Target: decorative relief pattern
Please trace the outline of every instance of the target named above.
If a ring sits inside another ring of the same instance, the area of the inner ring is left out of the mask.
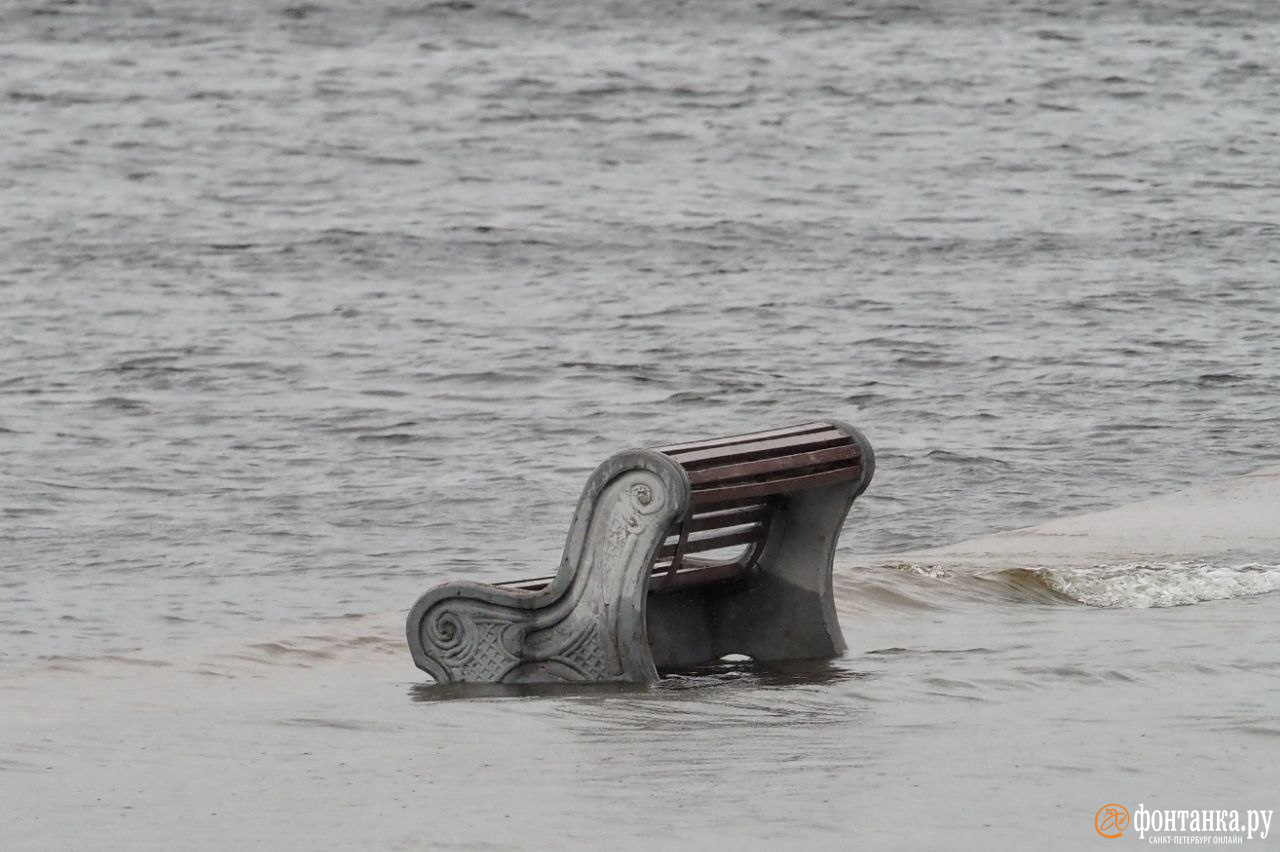
[[[483,602],[455,599],[441,604],[429,613],[422,626],[423,647],[450,675],[450,680],[488,682],[500,680],[503,674],[520,662],[517,649],[505,640],[512,628],[516,626],[511,618],[495,618]]]
[[[598,627],[592,623],[571,644],[555,657],[555,661],[576,671],[584,681],[602,681],[614,679],[622,673],[620,668],[607,659],[601,644]]]

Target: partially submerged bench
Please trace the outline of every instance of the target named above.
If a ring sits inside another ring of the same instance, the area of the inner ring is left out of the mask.
[[[873,451],[861,432],[840,422],[826,421],[755,433],[619,453],[603,463],[590,477],[578,505],[556,576],[492,585],[469,582],[448,582],[423,594],[409,613],[406,635],[415,663],[439,682],[654,681],[659,669],[709,662],[734,652],[762,660],[831,658],[845,650],[832,595],[832,560],[841,528],[854,499],[865,490],[875,472]]]

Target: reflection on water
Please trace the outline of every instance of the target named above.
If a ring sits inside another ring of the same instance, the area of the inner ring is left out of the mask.
[[[716,685],[721,683],[766,688],[831,684],[846,680],[868,677],[867,673],[850,670],[845,661],[835,660],[756,661],[748,660],[718,663],[705,666],[668,670],[658,685],[662,689],[688,689]]]
[[[663,671],[659,681],[651,685],[609,683],[595,684],[559,683],[531,684],[443,684],[427,683],[413,684],[408,691],[412,701],[420,702],[467,699],[531,698],[598,699],[619,696],[628,698],[647,697],[660,700],[677,697],[671,694],[692,690],[739,688],[780,688],[796,686],[817,686],[868,677],[867,673],[850,670],[842,661],[797,661],[763,662],[745,660]]]
[[[428,702],[458,700],[531,698],[597,698],[621,695],[633,695],[649,691],[650,687],[638,684],[618,683],[590,683],[586,684],[564,683],[490,684],[457,683],[453,684],[416,683],[409,687],[409,698],[415,702]]]

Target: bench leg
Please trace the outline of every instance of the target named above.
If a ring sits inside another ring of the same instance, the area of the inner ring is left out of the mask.
[[[415,663],[439,682],[505,682],[607,681],[650,682],[658,678],[644,627],[649,568],[674,518],[683,514],[688,501],[688,484],[682,470],[657,453],[638,451],[615,456],[595,471],[580,500],[560,570],[550,585],[538,591],[520,591],[467,582],[448,583],[424,594],[410,612],[407,627],[408,640]]]
[[[768,542],[760,558],[757,571],[719,593],[708,593],[708,604],[715,627],[715,654],[742,653],[758,660],[827,659],[841,655],[846,647],[836,614],[832,583],[832,568],[837,540],[855,495],[850,486],[838,485],[791,495],[777,517]]]

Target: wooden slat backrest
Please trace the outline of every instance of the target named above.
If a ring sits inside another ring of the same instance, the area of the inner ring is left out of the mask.
[[[651,590],[669,590],[731,578],[751,569],[763,549],[776,508],[788,493],[859,479],[863,474],[860,445],[849,434],[829,422],[813,422],[785,428],[664,446],[655,449],[679,463],[688,475],[692,491],[688,515],[676,521],[654,560]],[[551,578],[502,584],[513,588],[536,589],[546,585]],[[736,549],[730,555],[716,553]]]
[[[692,487],[689,516],[676,523],[658,555],[654,569],[654,588],[669,588],[680,577],[700,572],[722,573],[731,565],[742,571],[751,569],[763,546],[777,501],[787,493],[858,479],[862,474],[860,447],[848,433],[830,423],[814,422],[781,429],[664,446],[657,449],[684,467]],[[730,559],[686,561],[687,554],[723,549],[731,546],[746,547]]]
[[[800,435],[805,433],[830,429],[832,424],[821,422],[814,422],[785,428],[771,430],[675,444],[655,448],[661,452],[671,455],[691,450],[704,449],[729,446],[772,438]]]
[[[840,430],[829,428],[788,437],[779,437],[715,447],[672,450],[657,448],[661,452],[675,459],[688,470],[698,467],[719,465],[732,461],[756,460],[850,443],[850,438]]]

